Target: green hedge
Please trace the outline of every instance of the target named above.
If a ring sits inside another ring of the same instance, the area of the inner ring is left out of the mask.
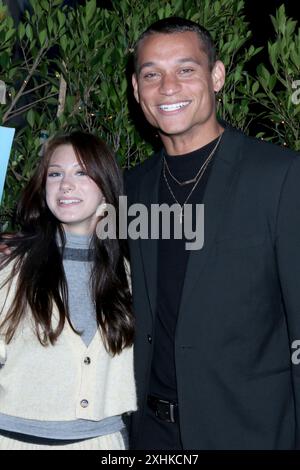
[[[142,118],[132,97],[130,80],[130,57],[134,43],[145,27],[157,19],[172,15],[183,16],[201,23],[210,30],[218,47],[219,56],[227,67],[226,85],[218,97],[218,115],[247,132],[254,121],[261,137],[300,150],[299,123],[300,106],[295,99],[295,81],[300,79],[300,32],[295,21],[286,18],[284,7],[279,8],[273,21],[277,39],[268,45],[270,63],[258,66],[256,77],[251,77],[247,71],[248,62],[263,49],[251,46],[251,32],[244,16],[244,0],[151,0],[127,0],[113,1],[111,9],[97,8],[95,0],[87,1],[85,5],[74,9],[62,7],[62,0],[31,0],[32,12],[26,12],[24,19],[15,30],[12,20],[0,0],[0,80],[6,81],[8,92],[6,105],[0,105],[0,124],[6,126],[17,126],[16,134],[1,209],[2,214],[11,214],[21,188],[30,176],[37,160],[41,145],[41,131],[45,130],[50,135],[61,129],[68,131],[76,127],[95,132],[106,140],[116,152],[122,166],[132,166],[149,156],[157,140]]]

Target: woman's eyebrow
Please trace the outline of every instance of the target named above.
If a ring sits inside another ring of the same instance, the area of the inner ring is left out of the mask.
[[[58,164],[50,164],[49,167],[57,167],[62,168],[64,167]],[[78,163],[75,163],[71,166],[75,167],[76,166],[82,167],[83,166]]]

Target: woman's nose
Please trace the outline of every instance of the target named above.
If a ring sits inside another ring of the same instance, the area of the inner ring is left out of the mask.
[[[74,187],[74,185],[70,178],[65,176],[62,180],[61,183],[61,189],[65,192],[67,192],[73,189]]]

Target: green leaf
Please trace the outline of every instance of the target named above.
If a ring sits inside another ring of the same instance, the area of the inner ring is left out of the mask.
[[[91,0],[87,2],[86,7],[86,19],[88,23],[89,23],[94,16],[96,11],[97,6],[96,4],[96,0]]]
[[[221,6],[219,1],[215,1],[214,4],[214,13],[217,15],[221,14],[220,13]]]
[[[25,30],[27,38],[31,41],[33,40],[33,33],[32,28],[30,24],[27,24]]]
[[[270,76],[269,83],[269,88],[271,92],[274,88],[277,82],[277,79],[275,74],[274,74]]]
[[[297,23],[298,22],[289,20],[286,25],[286,27],[287,35],[290,36],[293,34],[297,25]]]
[[[9,41],[9,39],[10,39],[14,36],[15,32],[15,30],[13,29],[9,30],[6,33],[5,38],[5,42]]]
[[[164,8],[160,8],[157,12],[158,19],[163,19],[164,17]]]
[[[253,83],[252,88],[252,94],[255,95],[259,88],[259,84],[257,81]]]
[[[276,18],[279,32],[283,35],[285,34],[286,28],[286,19],[285,8],[284,4],[282,4],[277,11]]]
[[[234,73],[234,81],[237,82],[241,79],[242,71],[241,72],[241,67],[237,67]]]
[[[125,96],[127,88],[127,81],[125,77],[123,80],[122,78],[121,85],[121,94],[124,95],[124,99],[126,99]]]
[[[68,47],[68,42],[67,37],[66,35],[62,35],[60,38],[60,45],[64,52],[66,52],[66,51]]]
[[[257,68],[257,72],[260,77],[261,78],[266,82],[268,83],[270,79],[270,74],[269,72],[263,64],[260,64]]]
[[[268,51],[271,62],[273,66],[277,68],[277,61],[279,53],[278,43],[271,44],[269,41],[268,46]]]
[[[39,40],[42,47],[45,43],[47,36],[47,32],[45,29],[43,30],[39,33]]]
[[[20,23],[18,27],[18,34],[20,39],[22,40],[25,35],[25,27],[23,23]]]
[[[34,126],[35,118],[35,114],[33,110],[34,109],[30,109],[27,113],[26,119],[32,129]]]
[[[50,34],[52,33],[54,24],[52,16],[50,16],[47,18],[47,22],[48,30]]]
[[[172,9],[170,4],[169,3],[166,5],[165,12],[165,17],[168,17],[172,15]]]
[[[65,24],[66,22],[66,15],[59,10],[58,10],[57,15],[58,15],[59,25],[61,29]]]
[[[248,52],[250,58],[251,57],[254,55],[255,51],[255,47],[252,45],[251,45]]]

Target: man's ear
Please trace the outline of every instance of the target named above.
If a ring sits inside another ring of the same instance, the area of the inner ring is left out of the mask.
[[[219,60],[218,59],[215,63],[211,73],[212,78],[213,82],[214,91],[217,92],[221,90],[224,84],[226,75],[224,63]]]
[[[132,82],[134,94],[134,96],[137,102],[139,103],[138,85],[138,83],[137,78],[135,72],[132,76]]]

